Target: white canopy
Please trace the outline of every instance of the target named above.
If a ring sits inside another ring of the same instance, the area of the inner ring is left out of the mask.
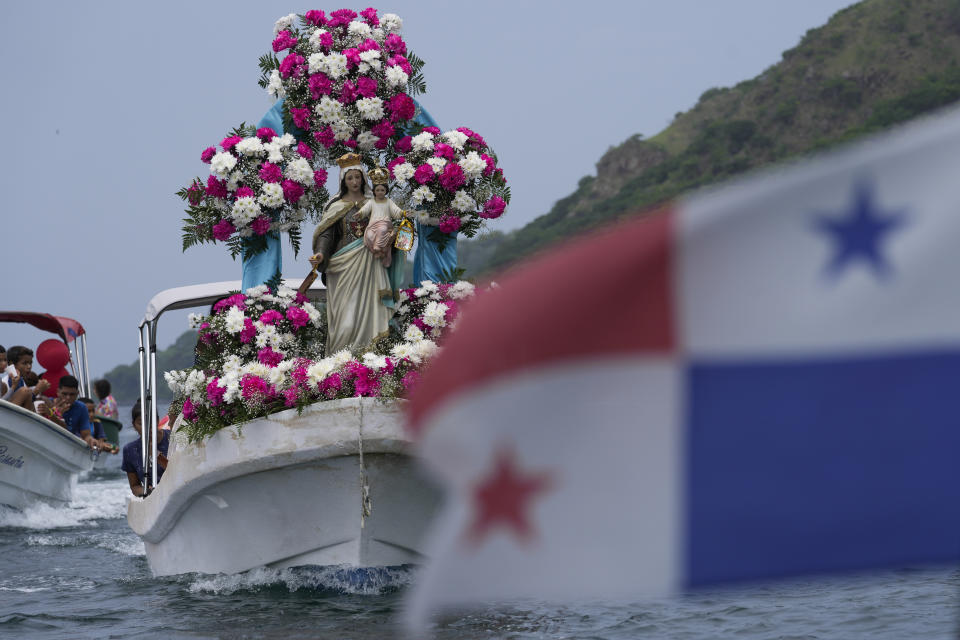
[[[240,280],[207,283],[173,288],[158,292],[148,303],[144,318],[140,326],[155,321],[160,315],[166,311],[203,306],[208,306],[232,292],[240,291],[241,285]],[[325,287],[318,277],[308,290],[307,295],[310,299],[316,301],[325,299]],[[299,288],[302,283],[302,279],[284,279],[282,284],[295,290]]]

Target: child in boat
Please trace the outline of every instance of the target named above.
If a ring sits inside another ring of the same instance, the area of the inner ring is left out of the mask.
[[[133,428],[142,437],[128,444],[123,447],[123,459],[121,468],[127,475],[130,488],[133,495],[139,497],[144,497],[152,489],[146,479],[146,473],[142,461],[142,440],[143,430],[141,405],[139,400],[132,410],[131,415]],[[159,482],[167,466],[167,456],[169,445],[169,431],[158,430],[157,449],[158,453],[157,464],[157,478]]]
[[[378,167],[370,171],[369,175],[373,186],[373,200],[368,200],[359,210],[358,217],[369,217],[369,221],[364,232],[364,245],[373,255],[381,260],[381,264],[385,267],[390,267],[392,260],[393,220],[402,218],[403,212],[394,202],[386,197],[389,190],[389,175],[386,170]]]
[[[111,394],[111,384],[105,379],[100,379],[95,381],[93,385],[95,393],[99,401],[96,408],[96,414],[117,420],[119,416],[117,402]]]
[[[33,386],[28,385],[25,378],[31,373],[33,361],[33,351],[26,347],[18,345],[11,348],[6,354],[9,362],[8,368],[8,389],[3,399],[30,411],[35,413],[34,396],[43,392],[50,386],[46,380],[41,380]]]
[[[78,400],[87,408],[92,429],[91,429],[93,437],[96,442],[99,449],[113,454],[118,454],[119,448],[106,440],[106,435],[101,421],[96,417],[95,410],[95,404],[92,399],[83,397]]]

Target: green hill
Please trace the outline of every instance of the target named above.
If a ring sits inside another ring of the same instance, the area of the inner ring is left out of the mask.
[[[470,273],[494,271],[563,239],[623,217],[696,188],[766,165],[848,141],[960,100],[960,0],[866,0],[836,13],[824,26],[809,30],[797,46],[784,52],[781,60],[756,77],[729,88],[708,88],[690,111],[678,113],[670,126],[648,140],[637,134],[607,151],[597,164],[597,175],[584,177],[571,194],[557,201],[550,211],[521,229],[460,243],[461,263]]]
[[[139,383],[139,362],[134,362],[128,365],[118,365],[102,376],[111,383],[112,394],[120,404],[127,404],[132,405],[140,396]],[[188,330],[179,336],[172,346],[157,352],[157,359],[158,371],[162,372],[174,369],[181,369],[192,365],[194,358],[194,349],[198,334],[193,330]],[[159,406],[164,407],[173,397],[160,373],[157,381]]]

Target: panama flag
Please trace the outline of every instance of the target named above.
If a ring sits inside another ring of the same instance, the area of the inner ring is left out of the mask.
[[[960,560],[960,111],[952,111],[827,155],[702,192],[651,214],[557,248],[510,273],[470,305],[410,400],[409,419],[419,453],[449,492],[427,546],[429,558],[408,604],[415,620],[444,605],[528,597],[548,599],[634,597],[723,582]]]

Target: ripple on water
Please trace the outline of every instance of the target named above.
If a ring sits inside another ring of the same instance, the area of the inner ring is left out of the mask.
[[[284,569],[259,568],[239,574],[191,576],[188,590],[192,593],[208,593],[220,595],[228,595],[244,591],[258,591],[270,589],[280,589],[292,592],[300,590],[331,591],[344,594],[363,595],[380,595],[395,591],[410,584],[416,572],[414,568],[405,566],[362,569],[332,566],[320,567],[309,566]]]
[[[74,498],[69,504],[56,506],[44,503],[35,504],[22,511],[0,506],[0,528],[18,528],[41,530],[75,527],[93,520],[111,519],[123,517],[126,511],[126,505],[130,495],[129,487],[116,481],[105,481],[79,482],[74,492]]]
[[[64,548],[75,547],[88,548],[97,548],[127,556],[136,557],[145,556],[145,550],[142,540],[131,532],[125,535],[116,533],[95,533],[58,534],[30,534],[25,541],[28,546],[44,546]]]

